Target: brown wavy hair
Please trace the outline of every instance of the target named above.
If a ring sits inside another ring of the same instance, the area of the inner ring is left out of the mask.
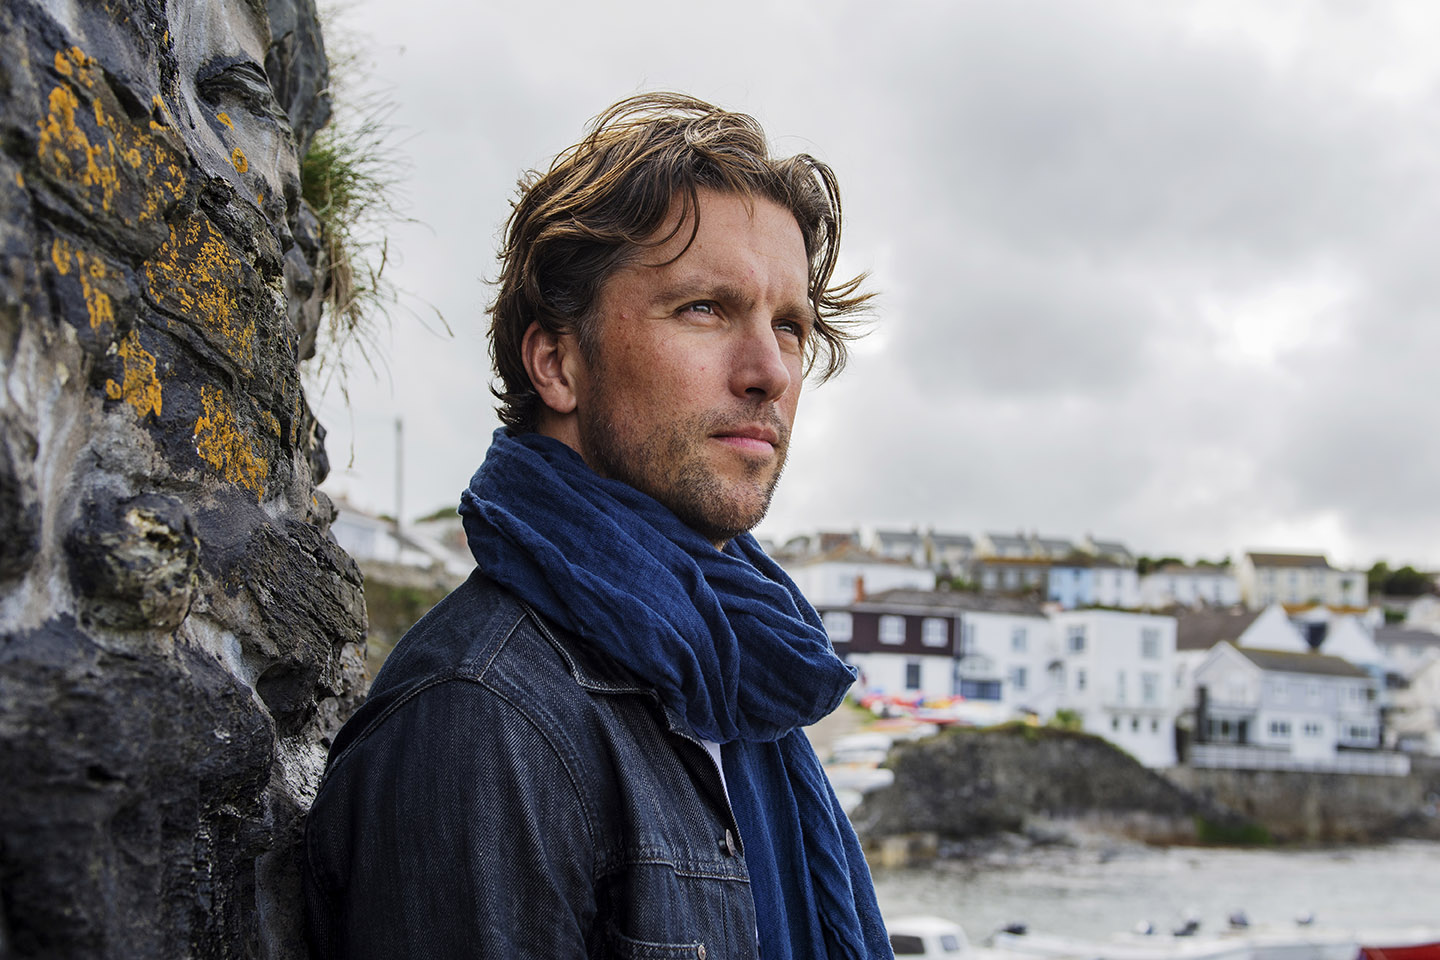
[[[604,281],[642,249],[663,245],[688,225],[692,243],[698,229],[698,190],[703,189],[768,199],[792,212],[800,228],[809,263],[808,294],[815,313],[813,332],[807,343],[806,373],[817,372],[822,383],[840,371],[847,360],[847,342],[858,336],[855,317],[874,295],[860,290],[865,275],[833,283],[841,232],[841,205],[835,174],[827,165],[804,153],[784,159],[771,159],[764,132],[755,119],[676,93],[648,93],[619,101],[593,120],[585,139],[561,153],[546,172],[530,171],[519,183],[520,194],[507,223],[496,298],[491,305],[491,359],[500,382],[492,387],[501,421],[515,429],[534,430],[541,402],[524,367],[520,345],[532,322],[555,334],[574,333],[583,355],[593,357],[596,343],[593,307]],[[678,201],[681,215],[671,231],[657,237]]]

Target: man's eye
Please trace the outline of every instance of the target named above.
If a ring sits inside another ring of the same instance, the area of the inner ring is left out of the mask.
[[[684,312],[697,312],[709,315],[715,312],[713,304],[708,302],[700,302],[691,304],[684,308]]]
[[[776,322],[775,329],[780,332],[787,333],[794,336],[798,339],[803,339],[805,332],[803,325],[795,321],[789,320],[781,320]]]

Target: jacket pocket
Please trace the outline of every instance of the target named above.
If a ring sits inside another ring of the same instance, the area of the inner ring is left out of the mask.
[[[608,930],[610,942],[615,955],[626,960],[698,960],[707,960],[707,951],[705,945],[699,941],[680,944],[645,941],[634,939],[623,934],[611,924]]]

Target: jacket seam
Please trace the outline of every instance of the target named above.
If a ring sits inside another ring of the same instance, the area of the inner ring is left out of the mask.
[[[410,702],[413,698],[439,684],[455,681],[477,682],[484,675],[501,651],[510,641],[524,618],[523,614],[516,617],[498,641],[493,644],[493,651],[481,671],[473,676],[461,672],[461,667],[457,666],[454,673],[430,677],[407,692],[372,720],[366,727],[327,767],[326,774],[342,765],[351,752],[381,727],[400,709]]]
[[[567,757],[557,746],[546,727],[504,692],[484,681],[477,681],[481,686],[506,704],[541,736],[565,772],[582,814],[582,819],[592,851],[591,876],[593,881],[599,874],[596,863],[600,850],[596,837],[593,812],[580,786],[576,773]]]

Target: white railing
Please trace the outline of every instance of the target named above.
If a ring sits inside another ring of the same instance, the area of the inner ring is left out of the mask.
[[[1191,744],[1188,764],[1194,768],[1228,769],[1279,770],[1397,776],[1406,776],[1410,771],[1410,757],[1401,753],[1375,751],[1339,753],[1332,758],[1313,758],[1297,757],[1282,750],[1246,745],[1208,744]]]

